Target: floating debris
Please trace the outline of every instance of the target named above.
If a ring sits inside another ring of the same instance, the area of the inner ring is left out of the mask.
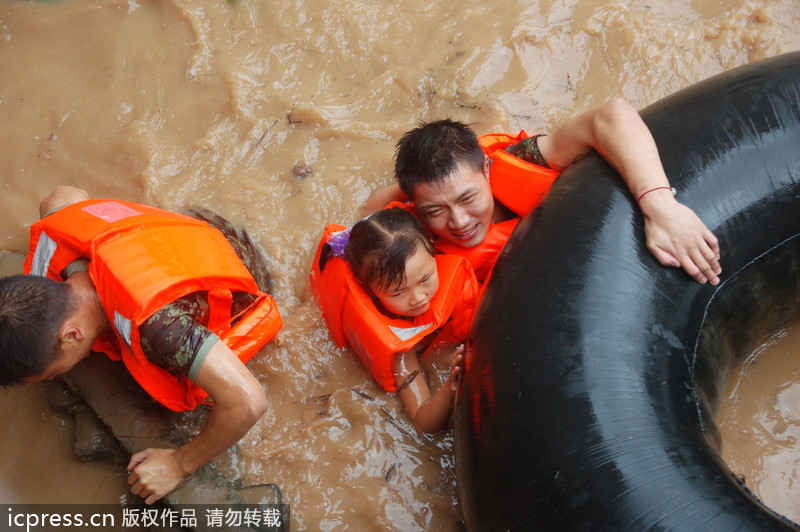
[[[296,164],[293,169],[293,175],[297,178],[301,180],[313,175],[313,170],[309,165],[303,164]]]

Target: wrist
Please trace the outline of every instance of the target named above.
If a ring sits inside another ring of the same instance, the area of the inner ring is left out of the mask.
[[[193,474],[202,464],[195,464],[191,457],[191,453],[185,452],[185,446],[174,451],[173,458],[174,458],[176,467],[183,480]]]
[[[673,204],[678,203],[675,194],[675,189],[670,187],[656,187],[646,190],[637,197],[637,204],[644,216],[648,218],[654,215]]]
[[[637,199],[637,203],[641,203],[642,199],[654,193],[659,193],[663,194],[664,192],[669,191],[674,197],[677,192],[674,188],[667,185],[663,185],[646,189],[638,194]]]

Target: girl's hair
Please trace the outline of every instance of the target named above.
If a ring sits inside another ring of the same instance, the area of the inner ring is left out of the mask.
[[[345,254],[353,269],[356,278],[367,288],[374,287],[382,291],[401,285],[405,282],[405,270],[408,259],[421,248],[432,256],[435,252],[432,242],[421,224],[414,215],[403,209],[395,207],[375,212],[369,217],[356,223],[352,228],[345,250]]]

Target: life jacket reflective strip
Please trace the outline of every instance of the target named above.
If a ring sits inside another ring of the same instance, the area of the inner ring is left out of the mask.
[[[497,201],[508,208],[519,217],[524,217],[534,210],[544,198],[560,172],[523,161],[503,150],[529,136],[522,130],[517,136],[500,133],[482,135],[478,139],[485,153],[492,161],[490,169],[490,184],[493,195]],[[435,240],[436,248],[443,253],[463,256],[469,261],[479,281],[485,282],[498,256],[520,219],[516,217],[491,225],[484,240],[477,246],[470,248],[463,248],[441,238]]]
[[[348,261],[338,257],[329,257],[323,269],[319,266],[323,248],[333,234],[346,228],[340,225],[328,225],[318,246],[310,274],[311,285],[334,343],[342,348],[349,345],[376,380],[387,392],[397,391],[393,366],[395,356],[410,349],[427,336],[443,327],[434,340],[434,345],[441,342],[460,343],[467,339],[475,306],[477,283],[467,261],[460,257],[437,255],[436,260],[440,285],[428,311],[420,316],[406,319],[389,317],[380,312],[370,296],[357,280]]]
[[[105,314],[115,333],[114,340],[104,335],[95,342],[92,349],[106,353],[111,359],[122,360],[132,375],[148,393],[171,410],[179,411],[192,409],[207,399],[207,393],[184,377],[174,375],[147,360],[141,348],[138,327],[164,305],[193,292],[207,291],[210,314],[207,326],[245,363],[265,344],[275,336],[283,323],[273,298],[260,290],[223,235],[205,222],[186,216],[131,202],[94,199],[69,205],[47,216],[32,226],[30,248],[24,266],[25,273],[45,276],[60,282],[62,270],[75,259],[89,259],[89,272]],[[256,301],[239,316],[231,317],[232,290],[256,294]]]

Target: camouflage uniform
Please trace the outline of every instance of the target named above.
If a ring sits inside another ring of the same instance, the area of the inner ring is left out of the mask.
[[[504,151],[520,159],[549,169],[550,167],[541,153],[538,144],[538,138],[546,135],[544,134],[539,134],[527,138],[517,143],[507,147]]]

